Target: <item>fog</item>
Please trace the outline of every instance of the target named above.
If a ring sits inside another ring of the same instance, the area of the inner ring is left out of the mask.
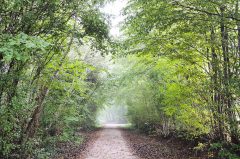
[[[112,106],[107,106],[98,113],[97,120],[100,125],[123,124],[128,124],[127,118],[126,114],[127,116],[127,108],[123,106],[111,105]]]

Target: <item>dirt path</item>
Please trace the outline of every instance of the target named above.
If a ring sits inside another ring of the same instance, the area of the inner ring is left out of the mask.
[[[202,152],[198,152],[198,154],[192,150],[193,146],[191,143],[174,138],[149,137],[149,136],[142,134],[137,131],[128,129],[123,129],[124,125],[108,125],[108,127],[102,128],[88,133],[84,132],[78,134],[85,137],[85,141],[83,144],[69,143],[64,143],[59,145],[58,155],[57,155],[52,159],[191,159],[204,159],[208,158],[208,153]]]
[[[122,129],[122,136],[124,137],[132,151],[139,157],[143,159],[207,159],[208,157],[208,153],[196,153],[191,149],[195,146],[193,146],[193,143],[181,140],[173,137],[167,138],[163,138],[159,136],[157,137],[151,137],[140,133],[134,130],[132,130]]]
[[[86,151],[80,159],[137,159],[137,157],[133,155],[133,154],[129,148],[128,147],[126,142],[122,136],[120,130],[116,128],[104,128],[106,129],[102,129],[99,133],[99,136],[97,140],[91,145],[90,144]]]

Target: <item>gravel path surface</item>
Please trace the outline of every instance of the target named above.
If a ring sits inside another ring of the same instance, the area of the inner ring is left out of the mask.
[[[122,136],[121,134],[121,130],[120,130],[116,128],[106,128],[104,129],[103,129],[99,132],[99,136],[95,142],[93,144],[89,145],[87,149],[81,158],[82,159],[138,159],[131,151],[128,147],[126,142]]]

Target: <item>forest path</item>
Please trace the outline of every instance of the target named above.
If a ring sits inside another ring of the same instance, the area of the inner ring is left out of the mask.
[[[127,143],[121,134],[121,130],[118,129],[117,126],[113,125],[108,125],[99,132],[99,136],[93,144],[88,147],[85,153],[81,159],[137,159],[137,157],[133,155],[133,154],[129,148],[128,149]]]

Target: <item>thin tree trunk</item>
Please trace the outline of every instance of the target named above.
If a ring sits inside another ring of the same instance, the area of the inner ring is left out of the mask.
[[[215,44],[215,34],[213,26],[211,29],[211,38],[210,36],[211,42],[211,59],[210,64],[211,62],[211,67],[213,74],[211,78],[212,80],[213,86],[212,90],[213,96],[212,101],[213,99],[213,106],[214,108],[212,110],[213,114],[214,130],[215,131],[214,133],[217,138],[221,140],[224,140],[224,123],[222,119],[223,117],[222,105],[220,101],[221,99],[220,95],[221,93],[219,89],[219,87],[221,84],[218,79],[220,78],[219,75],[219,62],[218,57],[216,53]]]
[[[237,29],[238,36],[238,40],[237,55],[237,59],[240,59],[240,21],[236,21]],[[236,6],[236,17],[239,18],[239,1],[237,1]],[[239,65],[237,67],[236,74],[239,75],[240,75],[239,69],[240,65],[240,60],[237,61],[239,61],[237,65]]]
[[[223,103],[225,107],[226,105],[226,111],[228,118],[229,126],[230,130],[230,134],[231,140],[233,143],[238,143],[238,138],[237,133],[238,127],[234,110],[233,109],[232,98],[231,93],[229,89],[230,83],[231,73],[229,55],[229,48],[228,35],[228,31],[225,25],[224,13],[225,11],[224,7],[222,7],[220,8],[222,16],[220,25],[221,31],[222,45],[223,61],[223,70],[224,74],[223,78],[224,90],[224,98]]]

